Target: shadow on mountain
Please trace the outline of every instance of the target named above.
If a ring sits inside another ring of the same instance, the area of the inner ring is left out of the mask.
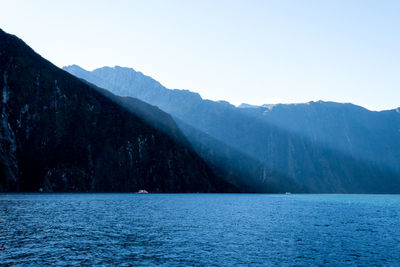
[[[400,174],[384,165],[379,165],[372,161],[368,161],[355,158],[338,150],[327,147],[316,140],[312,140],[297,133],[288,131],[265,121],[261,121],[228,106],[224,106],[217,102],[205,101],[195,109],[203,118],[203,122],[206,122],[206,127],[202,126],[217,140],[226,143],[250,158],[262,163],[269,170],[276,174],[280,174],[279,180],[289,177],[293,181],[304,186],[309,192],[330,193],[400,193]],[[199,120],[192,117],[185,117],[185,121],[193,121],[200,125]],[[203,140],[203,145],[208,146],[211,151],[215,147],[215,143],[209,145]],[[188,136],[192,143],[198,142],[200,138]],[[207,154],[198,152],[203,157]],[[184,126],[182,130],[186,133]]]
[[[202,99],[199,94],[184,90],[171,90],[164,87],[157,81],[132,69],[117,67],[113,68],[105,67],[89,72],[75,65],[64,68],[69,72],[120,95],[135,97],[156,106],[172,115],[198,153],[221,175],[250,191],[277,192],[289,191],[296,192],[337,193],[400,193],[400,131],[400,115],[397,110],[377,113],[364,110],[357,106],[322,102],[318,106],[306,104],[293,109],[291,105],[283,105],[285,112],[264,107],[259,109],[238,108],[224,101],[216,102]],[[265,177],[271,177],[270,182],[266,182]],[[259,114],[252,113],[255,109]],[[291,189],[287,186],[294,185]]]
[[[362,107],[347,103],[340,103],[319,101],[315,102],[311,102],[302,104],[286,104],[266,105],[249,108],[242,108],[241,110],[255,119],[268,123],[276,127],[295,134],[310,141],[316,141],[327,148],[366,162],[372,162],[396,173],[400,173],[400,164],[398,164],[400,157],[400,116],[399,109],[382,111],[370,111]]]
[[[131,102],[130,109],[125,108],[76,77],[58,68],[37,54],[21,40],[0,30],[0,90],[2,98],[0,105],[0,191],[36,191],[41,190],[51,192],[133,192],[143,189],[153,192],[230,192],[233,186],[215,176],[210,168],[190,147],[186,147],[147,122],[153,118],[144,113],[144,107],[151,105],[135,101]],[[156,117],[170,118],[170,116],[153,107]],[[176,126],[170,134],[179,138],[183,135]],[[160,124],[158,128],[166,128],[166,125]],[[175,125],[171,118],[169,123]],[[147,119],[142,119],[140,113]]]
[[[176,119],[178,125],[190,141],[193,147],[196,151],[209,165],[214,171],[216,175],[224,179],[233,184],[243,192],[276,193],[292,192],[305,193],[310,192],[305,186],[290,178],[268,167],[257,160],[252,158],[237,150],[225,144],[221,141],[215,139],[183,122]]]

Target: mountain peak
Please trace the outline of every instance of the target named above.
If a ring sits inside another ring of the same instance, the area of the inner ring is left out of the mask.
[[[74,64],[70,65],[68,65],[63,67],[63,69],[72,69],[85,70],[83,68],[78,65]]]
[[[178,142],[173,136],[183,136],[170,116],[160,110],[133,98],[120,98],[104,90],[87,83],[67,73],[41,57],[17,37],[0,31],[0,95],[4,97],[0,104],[0,191],[29,191],[36,192],[41,188],[46,191],[101,192],[134,192],[144,188],[152,192],[208,192],[225,190],[226,182],[217,178],[206,164],[193,150],[183,142]],[[73,69],[81,73],[87,72],[75,64],[64,68],[68,70]]]

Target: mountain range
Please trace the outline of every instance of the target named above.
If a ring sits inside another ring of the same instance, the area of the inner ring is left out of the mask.
[[[62,192],[133,192],[143,189],[153,192],[215,192],[238,191],[235,187],[215,175],[202,158],[197,155],[170,115],[151,105],[130,97],[120,97],[74,76],[60,69],[36,53],[19,38],[0,30],[0,88],[1,92],[0,113],[0,191],[13,192],[29,191]]]
[[[153,105],[172,115],[175,121],[199,155],[206,161],[216,174],[245,191],[270,192],[357,193],[400,193],[400,109],[376,112],[351,104],[318,101],[301,104],[286,104],[255,106],[246,104],[236,107],[225,101],[214,101],[203,99],[199,94],[186,90],[169,90],[152,78],[130,68],[116,67],[104,67],[91,71],[87,71],[76,65],[63,67],[68,72],[98,86],[106,89],[117,95],[134,97]]]
[[[144,189],[153,192],[270,192],[331,193],[400,193],[400,109],[375,112],[352,104],[319,101],[300,104],[253,105],[243,104],[237,107],[225,101],[213,101],[204,99],[197,93],[186,90],[168,89],[152,78],[130,68],[117,67],[103,67],[90,72],[74,64],[60,69],[36,53],[21,40],[0,30],[0,121],[0,191],[93,192],[132,192]]]

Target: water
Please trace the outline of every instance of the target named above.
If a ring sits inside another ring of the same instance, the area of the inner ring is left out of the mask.
[[[400,265],[400,195],[275,195],[253,194],[97,194],[1,194],[0,199],[0,265],[26,264],[39,265],[145,265],[167,265],[171,266],[194,265],[222,266],[263,265]]]

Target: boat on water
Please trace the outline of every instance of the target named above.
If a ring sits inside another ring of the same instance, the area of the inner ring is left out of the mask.
[[[289,192],[284,193],[287,195],[288,195],[292,194]]]
[[[137,192],[139,194],[148,194],[148,191],[142,189]]]

